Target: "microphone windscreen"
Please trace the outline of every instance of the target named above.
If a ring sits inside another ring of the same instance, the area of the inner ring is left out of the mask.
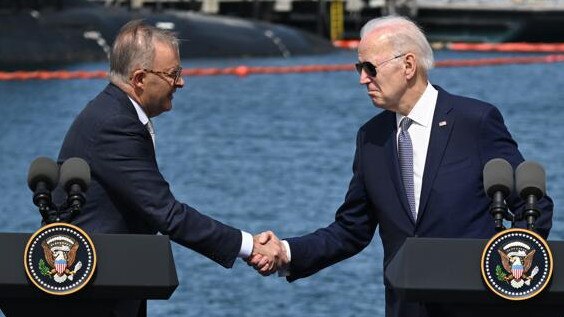
[[[37,157],[31,164],[28,171],[28,179],[27,179],[29,188],[34,192],[39,182],[44,182],[47,188],[47,190],[52,191],[56,186],[58,182],[59,178],[59,169],[57,163],[50,159],[45,157]]]
[[[517,168],[515,172],[516,184],[516,189],[522,198],[523,199],[527,199],[529,195],[534,195],[538,199],[542,198],[545,194],[546,190],[546,177],[544,168],[538,163],[533,161],[523,161]]]
[[[82,187],[82,191],[86,191],[90,183],[90,168],[87,162],[83,159],[76,157],[67,159],[62,165],[61,168],[60,182],[67,192],[70,190],[70,185],[77,184]]]
[[[483,170],[483,180],[484,188],[488,197],[492,198],[496,192],[502,192],[504,197],[508,197],[511,193],[514,187],[513,169],[510,163],[503,159],[499,158],[495,158],[487,162]]]

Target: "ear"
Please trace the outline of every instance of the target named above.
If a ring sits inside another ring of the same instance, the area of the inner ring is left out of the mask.
[[[415,55],[411,53],[407,53],[405,57],[404,66],[405,64],[405,73],[406,79],[410,80],[415,77],[415,76],[417,72],[417,64]]]
[[[144,70],[139,69],[135,71],[134,71],[132,75],[130,80],[131,84],[134,88],[144,88],[146,78],[146,74]]]

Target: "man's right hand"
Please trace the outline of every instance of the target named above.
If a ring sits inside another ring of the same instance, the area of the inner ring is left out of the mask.
[[[288,264],[288,257],[284,245],[276,236],[272,231],[267,231],[253,237],[253,250],[251,256],[246,261],[249,265],[254,267],[257,272],[264,276],[270,275]]]

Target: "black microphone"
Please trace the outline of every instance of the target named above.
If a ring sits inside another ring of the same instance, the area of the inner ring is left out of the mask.
[[[533,230],[534,228],[534,223],[540,215],[540,211],[536,205],[538,200],[539,200],[545,195],[546,189],[546,177],[544,168],[538,163],[531,161],[523,161],[517,168],[515,172],[516,184],[516,189],[520,196],[525,202],[524,215],[526,219],[528,229]]]
[[[90,183],[90,168],[87,162],[80,158],[74,157],[66,160],[62,165],[60,171],[61,171],[60,184],[68,194],[67,199],[67,203],[70,208],[71,218],[77,215],[86,200],[84,194],[87,190]]]
[[[513,170],[512,166],[505,160],[498,157],[487,162],[483,170],[483,180],[484,188],[488,197],[493,200],[490,208],[490,212],[494,218],[496,231],[504,230],[503,221],[507,214],[507,207],[505,200],[511,193],[514,187]]]
[[[31,164],[28,173],[28,179],[27,179],[29,188],[34,192],[33,199],[34,204],[39,207],[39,210],[44,220],[48,220],[49,213],[52,207],[51,191],[56,188],[59,178],[59,169],[57,164],[51,159],[44,157],[37,157]]]

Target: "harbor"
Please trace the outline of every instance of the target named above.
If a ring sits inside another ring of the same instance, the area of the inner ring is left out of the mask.
[[[331,42],[326,39],[298,29],[283,25],[226,16],[212,15],[189,11],[175,10],[156,11],[151,9],[133,10],[125,7],[101,5],[80,0],[74,1],[61,1],[53,0],[33,3],[0,3],[0,23],[3,27],[3,34],[0,38],[0,70],[21,70],[54,69],[82,62],[107,60],[111,45],[121,26],[133,19],[142,19],[161,28],[167,29],[176,33],[181,41],[179,54],[186,58],[260,56],[280,56],[289,57],[295,55],[322,54],[335,50]]]
[[[272,229],[282,238],[305,234],[330,223],[345,195],[350,180],[357,129],[379,111],[373,106],[352,67],[357,58],[356,52],[343,50],[328,54],[285,57],[206,58],[181,60],[185,69],[253,67],[349,64],[351,71],[250,75],[186,76],[186,86],[175,93],[173,110],[154,119],[157,141],[156,153],[160,168],[177,199],[188,202],[203,212],[228,224],[254,233]],[[233,269],[227,270],[198,254],[176,244],[172,244],[180,284],[170,300],[149,300],[147,316],[193,317],[200,316],[212,317],[269,315],[276,317],[304,316],[321,317],[384,317],[384,292],[381,242],[377,233],[370,245],[358,255],[305,279],[290,284],[278,276],[261,277],[241,260],[237,260]],[[0,148],[0,165],[4,173],[4,189],[0,207],[0,232],[33,232],[39,228],[41,217],[33,203],[26,179],[30,162],[38,156],[56,158],[66,131],[77,114],[108,82],[105,78],[91,79],[0,81],[3,115]],[[564,204],[564,147],[551,145],[551,140],[562,138],[564,127],[559,123],[564,116],[562,64],[519,64],[476,67],[440,67],[431,71],[430,80],[453,93],[489,101],[499,107],[524,157],[544,165],[547,177],[547,191],[557,207]],[[470,59],[479,60],[507,55],[503,53],[479,52],[459,52],[442,50],[436,53],[436,61]],[[564,216],[555,210],[553,227],[548,240],[564,240]],[[107,62],[81,63],[68,68],[80,70],[107,70]],[[120,267],[143,266],[143,263],[119,263]]]
[[[82,62],[106,60],[109,53],[110,46],[120,26],[133,19],[144,19],[150,23],[177,33],[181,41],[181,56],[188,58],[221,57],[278,56],[289,57],[298,55],[323,54],[335,51],[335,46],[354,49],[361,26],[373,17],[391,14],[402,14],[410,17],[419,23],[436,49],[448,48],[449,43],[504,43],[509,42],[564,43],[564,0],[496,0],[492,1],[458,0],[345,0],[274,0],[136,0],[132,1],[116,0],[43,0],[35,1],[0,2],[0,22],[4,31],[0,39],[0,71],[55,69]]]
[[[564,0],[558,0],[131,0],[89,0],[108,6],[126,6],[134,10],[145,8],[158,11],[174,9],[191,11],[214,15],[241,17],[292,26],[333,40],[356,39],[361,26],[370,19],[378,16],[399,14],[410,17],[419,23],[428,34],[431,42],[564,42]]]
[[[68,128],[83,107],[107,85],[107,54],[118,27],[130,18],[143,18],[155,25],[177,32],[181,38],[181,62],[185,85],[174,93],[173,111],[153,119],[156,134],[155,151],[160,170],[176,198],[225,223],[251,233],[273,230],[280,238],[299,236],[331,223],[348,189],[355,150],[355,137],[360,126],[381,111],[372,104],[353,66],[358,59],[356,50],[334,48],[336,41],[354,44],[363,21],[382,14],[399,13],[412,16],[430,30],[423,18],[432,11],[446,19],[430,18],[429,23],[445,24],[445,31],[434,28],[435,68],[429,71],[430,82],[453,93],[487,101],[497,106],[525,158],[546,167],[547,191],[556,205],[549,241],[564,240],[564,217],[557,210],[564,200],[564,148],[550,143],[564,135],[562,98],[564,53],[562,28],[553,29],[562,19],[561,1],[425,1],[402,2],[366,1],[236,1],[232,0],[122,1],[31,0],[18,2],[2,2],[0,14],[7,32],[0,37],[0,93],[4,112],[0,150],[0,165],[4,172],[4,189],[0,207],[0,232],[30,233],[41,227],[41,218],[25,179],[31,160],[40,156],[56,158]],[[171,243],[179,284],[170,299],[148,301],[147,316],[196,317],[253,316],[257,315],[330,317],[353,316],[385,316],[385,293],[382,243],[377,232],[369,245],[359,254],[307,278],[289,284],[282,276],[261,277],[240,258],[229,271],[179,244]],[[534,37],[526,43],[509,43],[523,38],[524,30],[507,37],[488,23],[515,22],[519,16],[547,22],[544,33],[555,37]],[[150,279],[156,275],[148,261],[115,261],[119,269],[143,270]],[[349,6],[363,6],[353,14]],[[466,26],[456,30],[454,21]],[[475,22],[483,23],[484,28],[474,27]],[[456,15],[463,11],[473,18]]]

